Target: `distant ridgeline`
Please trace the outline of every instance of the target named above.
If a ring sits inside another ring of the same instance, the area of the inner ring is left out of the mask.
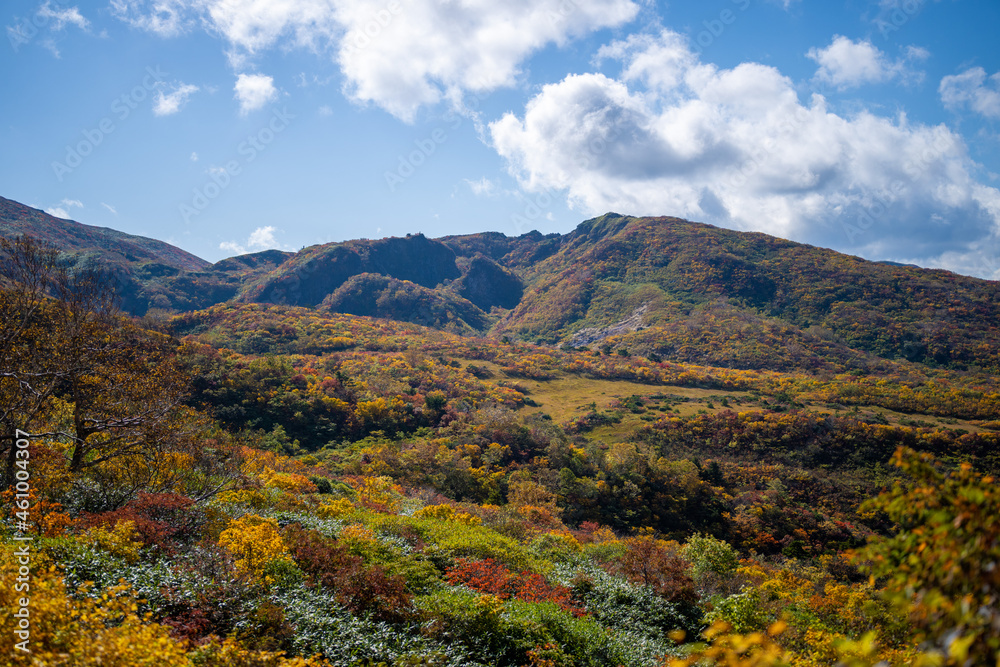
[[[531,232],[514,238],[493,232],[429,239],[421,234],[311,246],[295,253],[270,250],[209,263],[163,242],[56,218],[37,210],[0,197],[0,234],[8,237],[26,233],[56,245],[76,264],[99,263],[116,273],[123,309],[134,315],[162,316],[192,311],[223,303],[270,303],[405,321],[463,335],[482,335],[563,347],[606,346],[653,358],[732,368],[839,372],[875,370],[884,359],[959,370],[1000,370],[1000,284],[941,271],[870,261],[761,234],[738,232],[674,218],[633,218],[610,213],[583,223],[566,235]]]

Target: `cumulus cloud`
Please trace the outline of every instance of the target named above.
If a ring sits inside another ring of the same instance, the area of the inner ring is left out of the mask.
[[[274,85],[272,76],[257,74],[240,74],[234,87],[235,97],[240,102],[240,112],[244,115],[261,108],[277,98],[277,90]]]
[[[234,241],[222,242],[219,247],[223,250],[231,252],[235,255],[239,255],[281,247],[275,236],[276,228],[272,226],[266,226],[255,229],[249,236],[245,245]]]
[[[974,67],[959,74],[943,77],[939,87],[939,93],[944,104],[951,109],[959,109],[967,107],[976,113],[988,118],[1000,119],[1000,72],[987,77],[986,71],[981,67]]]
[[[882,259],[922,257],[921,263],[940,265],[945,253],[954,260],[984,246],[995,256],[1000,225],[1000,192],[974,180],[975,167],[961,138],[943,125],[929,126],[910,122],[906,117],[884,118],[864,111],[848,118],[831,112],[820,94],[802,103],[791,80],[772,67],[748,62],[727,70],[699,62],[682,36],[666,30],[657,36],[634,36],[603,48],[600,57],[620,59],[623,72],[615,78],[598,73],[575,74],[544,87],[527,105],[522,116],[509,113],[488,126],[492,142],[524,189],[531,191],[565,191],[572,206],[592,214],[614,211],[633,214],[675,215],[745,230],[754,230]]]
[[[906,82],[921,79],[923,75],[910,67],[911,62],[924,60],[930,56],[926,49],[914,46],[906,47],[905,57],[892,61],[880,50],[869,41],[853,41],[846,37],[837,35],[829,46],[823,49],[812,48],[806,55],[820,65],[813,80],[831,85],[841,90],[896,79]]]
[[[154,114],[158,116],[172,115],[180,111],[187,102],[191,95],[199,91],[199,87],[194,85],[179,83],[170,91],[165,93],[162,89],[157,91],[153,109]]]
[[[482,93],[514,84],[520,72],[520,63],[534,52],[551,43],[562,45],[569,39],[599,28],[620,25],[636,16],[639,6],[628,0],[578,0],[570,4],[562,0],[512,0],[508,2],[442,3],[432,0],[415,0],[401,5],[398,14],[383,15],[384,28],[369,3],[340,2],[340,17],[347,30],[336,57],[348,81],[346,91],[354,100],[375,103],[401,119],[410,120],[421,106],[449,99],[456,103],[464,93]]]
[[[467,93],[482,93],[516,83],[523,60],[548,44],[564,45],[568,40],[597,29],[620,25],[636,16],[640,6],[631,0],[522,0],[443,3],[437,0],[304,0],[293,2],[270,2],[258,0],[113,0],[114,13],[130,24],[165,35],[176,34],[189,24],[199,23],[225,40],[231,63],[239,70],[256,54],[280,44],[329,53],[339,65],[345,77],[345,93],[358,102],[376,104],[400,118],[411,121],[419,107],[446,99],[456,103]]]

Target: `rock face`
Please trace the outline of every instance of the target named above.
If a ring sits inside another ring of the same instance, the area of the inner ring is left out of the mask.
[[[458,293],[486,312],[494,306],[509,309],[514,308],[520,301],[523,294],[523,285],[518,277],[492,260],[484,256],[477,256],[472,260],[466,273],[456,284]]]
[[[581,329],[571,337],[569,342],[573,347],[587,346],[613,336],[636,331],[643,328],[643,317],[649,309],[648,304],[635,309],[627,318],[608,327],[592,327]]]

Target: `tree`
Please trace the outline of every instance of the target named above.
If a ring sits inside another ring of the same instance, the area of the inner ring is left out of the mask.
[[[188,384],[175,361],[176,341],[164,335],[145,331],[119,312],[113,273],[99,266],[71,270],[59,260],[58,251],[49,244],[23,236],[13,240],[0,240],[4,283],[0,298],[0,425],[9,444],[7,480],[11,480],[14,427],[30,433],[31,437],[55,438],[68,444],[69,470],[75,474],[119,461],[118,479],[129,477],[135,491],[164,485],[165,465],[172,463],[162,454],[189,451],[188,463],[199,454],[191,450],[198,421],[181,410]],[[53,420],[53,403],[57,397],[67,404],[68,417]]]
[[[24,236],[13,239],[0,238],[0,354],[0,443],[4,443],[7,453],[4,487],[12,481],[15,453],[15,432],[17,428],[30,429],[57,387],[59,375],[51,361],[59,347],[53,334],[58,318],[52,294],[63,295],[71,293],[68,274],[58,261],[58,252],[55,247]]]
[[[925,643],[932,652],[944,653],[950,664],[1000,665],[1000,494],[1000,488],[993,477],[975,472],[966,462],[956,470],[945,472],[940,469],[931,455],[900,447],[893,458],[894,464],[907,472],[914,482],[910,486],[899,485],[862,506],[862,511],[873,509],[882,510],[901,527],[896,537],[876,540],[856,554],[858,561],[868,564],[874,576],[885,578],[888,598],[916,625],[916,640]]]

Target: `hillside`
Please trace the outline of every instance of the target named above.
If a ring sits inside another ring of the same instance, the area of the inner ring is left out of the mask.
[[[57,218],[37,209],[0,197],[0,235],[8,238],[22,234],[27,234],[51,243],[65,252],[92,257],[107,264],[120,265],[150,263],[179,270],[198,271],[208,268],[210,263],[167,243],[106,228],[82,224],[71,220]]]
[[[119,279],[124,308],[132,314],[186,312],[229,301],[275,303],[396,319],[466,334],[530,341],[544,345],[619,350],[656,359],[740,369],[803,370],[816,373],[885,372],[885,361],[913,362],[929,368],[1000,370],[1000,284],[940,271],[870,261],[757,233],[739,232],[673,218],[632,218],[611,213],[582,223],[569,234],[507,236],[494,232],[430,239],[420,234],[376,240],[357,240],[313,246],[293,254],[274,250],[226,259],[212,266],[170,245],[59,219],[2,199],[0,231],[7,234],[29,230],[73,254],[76,262],[98,261],[112,268]]]
[[[1000,368],[1000,284],[940,271],[879,263],[755,233],[737,232],[671,218],[631,218],[611,214],[587,221],[560,239],[560,249],[533,268],[528,289],[519,304],[491,332],[552,344],[591,344],[600,342],[677,360],[745,368],[865,368],[863,354],[954,368]]]
[[[208,307],[145,320],[123,317],[71,289],[45,295],[46,263],[26,261],[37,277],[0,286],[0,422],[15,425],[15,438],[0,438],[0,629],[27,633],[33,653],[2,649],[9,664],[327,667],[689,667],[695,664],[782,667],[993,664],[1000,655],[997,561],[1000,556],[1000,380],[995,373],[878,356],[795,324],[774,306],[792,285],[771,264],[802,271],[809,257],[859,272],[906,271],[785,242],[678,221],[604,216],[564,236],[482,234],[437,241],[416,237],[324,245],[293,254],[274,251],[232,258],[204,270],[144,276],[142,286],[209,300],[200,278],[240,296]],[[915,271],[925,282],[892,311],[876,297],[867,308],[908,314],[951,274]],[[713,273],[690,255],[695,239],[715,258],[725,249],[732,272]],[[545,324],[549,312],[556,346],[518,340],[518,326]],[[995,353],[988,322],[968,317],[985,359]],[[969,280],[950,304],[972,304],[993,285]],[[310,306],[251,302],[252,290],[302,299]],[[38,252],[23,244],[5,249],[4,269]],[[574,312],[562,297],[589,280],[589,298]],[[654,351],[722,362],[694,363],[663,358]],[[810,295],[834,280],[817,269]],[[667,350],[677,330],[687,331],[686,347]],[[30,578],[30,602],[14,587],[20,576]],[[422,267],[415,259],[434,255],[442,261]]]
[[[179,312],[207,307],[231,299],[243,284],[258,274],[271,270],[292,253],[270,250],[220,261],[214,265],[165,242],[54,217],[42,211],[0,197],[0,236],[10,238],[24,234],[49,243],[65,253],[63,261],[76,266],[96,265],[109,272],[117,280],[122,309],[132,315],[142,316],[151,311]]]

